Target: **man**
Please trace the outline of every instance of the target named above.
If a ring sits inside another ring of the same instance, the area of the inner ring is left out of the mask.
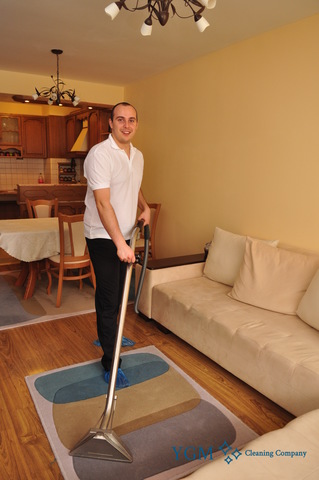
[[[144,226],[150,223],[150,211],[141,189],[144,163],[143,154],[132,145],[131,141],[135,134],[138,126],[137,110],[125,101],[113,106],[109,122],[112,132],[108,139],[94,146],[89,152],[84,163],[84,174],[87,180],[87,191],[85,200],[84,229],[87,243],[96,278],[96,286],[95,301],[98,337],[103,351],[101,362],[105,370],[105,379],[108,383],[117,329],[117,318],[122,297],[127,263],[135,262],[135,255],[129,245],[129,240],[136,221],[137,206],[142,210],[138,220],[144,220]],[[118,386],[127,386],[127,380],[123,372],[119,369],[117,382]]]

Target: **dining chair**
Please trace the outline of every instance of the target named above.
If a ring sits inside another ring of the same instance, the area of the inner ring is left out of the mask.
[[[152,259],[156,258],[156,229],[158,219],[161,207],[161,203],[148,203],[151,210],[150,229],[149,251],[149,255]],[[144,234],[141,232],[140,238],[136,242],[135,252],[141,254],[143,257],[144,251]]]
[[[48,281],[47,294],[51,295],[52,277],[58,278],[58,285],[56,307],[60,307],[61,302],[63,282],[78,280],[80,289],[83,289],[83,278],[90,278],[94,288],[96,287],[95,275],[88,251],[84,235],[84,227],[83,222],[84,214],[68,215],[60,213],[58,215],[59,226],[60,254],[51,257],[46,260],[46,269],[48,277]]]
[[[31,200],[26,197],[26,204],[29,218],[36,218],[57,217],[58,215],[58,199],[56,198],[50,200],[44,199]]]

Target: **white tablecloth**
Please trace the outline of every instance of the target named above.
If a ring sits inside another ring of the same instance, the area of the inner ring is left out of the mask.
[[[29,262],[41,260],[58,254],[60,250],[59,243],[59,229],[57,216],[50,218],[19,219],[7,220],[0,220],[0,247],[13,257],[25,262]]]

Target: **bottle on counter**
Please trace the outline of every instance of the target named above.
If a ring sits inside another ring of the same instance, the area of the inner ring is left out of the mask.
[[[38,182],[39,184],[43,184],[44,182],[43,176],[42,173],[40,173],[38,178]]]

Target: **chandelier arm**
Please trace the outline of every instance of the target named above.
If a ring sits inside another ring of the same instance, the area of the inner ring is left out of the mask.
[[[124,2],[122,6],[125,10],[132,12],[134,12],[138,10],[143,10],[147,8],[150,9],[149,4],[149,3],[146,4],[142,6],[136,6],[137,7],[131,8],[127,7],[127,6]],[[136,5],[138,5],[139,1],[139,0],[136,3]]]

